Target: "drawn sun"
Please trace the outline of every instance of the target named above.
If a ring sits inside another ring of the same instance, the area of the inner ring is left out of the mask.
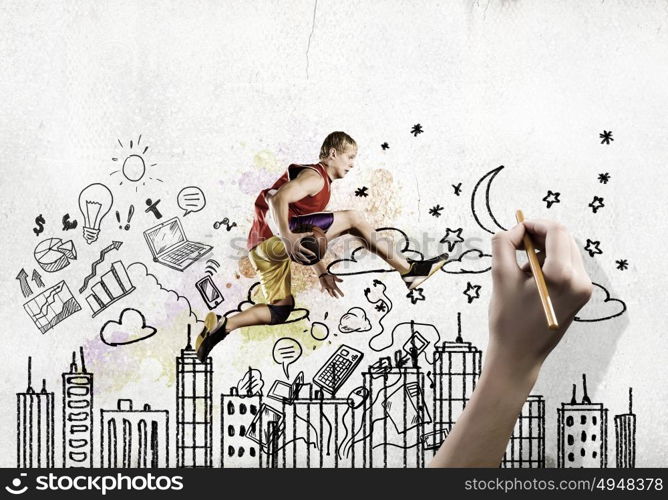
[[[129,145],[129,151],[123,160],[122,168],[112,171],[110,175],[121,173],[123,174],[123,180],[119,181],[119,185],[123,185],[124,181],[128,181],[135,184],[135,192],[137,192],[140,180],[143,187],[146,185],[145,178],[162,182],[164,181],[158,178],[154,178],[146,175],[147,169],[145,155],[149,148],[147,145],[140,151],[141,135],[139,135],[137,142],[130,140]],[[122,142],[118,138],[118,144],[124,149],[126,149]],[[122,158],[114,157],[111,161],[118,162]],[[154,163],[148,166],[153,167],[158,164]],[[136,146],[137,150],[134,149]]]

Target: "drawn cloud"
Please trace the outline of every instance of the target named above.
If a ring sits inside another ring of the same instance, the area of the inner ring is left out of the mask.
[[[130,308],[126,308],[122,312],[118,321],[111,320],[106,322],[100,331],[101,340],[106,344],[112,346],[124,345],[134,343],[151,337],[157,332],[156,328],[146,324],[146,320],[144,316],[140,311]]]
[[[358,247],[353,250],[349,258],[345,258],[334,260],[329,264],[327,269],[330,274],[341,276],[365,274],[370,273],[392,272],[395,270],[389,266],[381,259],[365,251],[365,247]],[[379,238],[388,238],[395,243],[395,247],[400,252],[404,254],[412,254],[407,256],[414,260],[423,260],[423,254],[416,250],[410,248],[411,243],[406,233],[397,228],[391,227],[382,227],[375,230],[380,234]]]
[[[477,249],[472,249],[464,252],[455,259],[448,260],[441,269],[444,272],[448,274],[479,274],[487,272],[491,269],[491,262],[492,256]]]
[[[574,321],[585,322],[594,322],[608,320],[622,315],[626,310],[626,304],[622,300],[611,297],[609,291],[603,286],[597,283],[593,283],[593,293],[590,300],[575,318]]]
[[[371,325],[364,310],[358,307],[354,307],[341,317],[338,328],[342,333],[363,332],[371,330]]]

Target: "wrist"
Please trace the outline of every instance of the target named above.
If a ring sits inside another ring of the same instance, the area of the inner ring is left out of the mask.
[[[543,361],[535,359],[527,355],[508,354],[501,349],[490,344],[487,351],[481,374],[481,378],[483,377],[509,383],[519,387],[528,387],[529,391],[537,381]]]

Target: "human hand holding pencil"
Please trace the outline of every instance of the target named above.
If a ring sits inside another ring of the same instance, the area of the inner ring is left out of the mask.
[[[532,371],[538,370],[547,356],[561,339],[577,313],[588,302],[592,292],[592,283],[584,268],[581,254],[572,236],[562,224],[548,220],[527,220],[519,223],[508,231],[498,233],[492,238],[493,258],[492,266],[493,290],[489,313],[490,335],[489,358],[502,358],[505,363],[511,363],[517,369]],[[524,240],[528,237],[538,251],[535,258],[536,263],[540,264],[545,283],[549,292],[548,303],[555,317],[551,320],[545,304],[545,296],[541,297],[537,285],[540,281],[531,270],[531,262],[519,267],[516,258],[517,250],[525,249]]]
[[[492,239],[492,273],[493,289],[489,309],[489,341],[480,378],[469,401],[431,462],[429,467],[499,467],[519,414],[536,381],[544,360],[559,342],[572,322],[576,314],[588,301],[592,293],[592,283],[585,270],[580,252],[573,238],[562,224],[546,220],[527,220],[519,223],[510,230],[496,233]],[[539,293],[536,279],[529,263],[521,267],[517,261],[517,251],[524,249],[524,240],[527,236],[538,251],[534,258],[541,267],[546,289]],[[545,299],[548,295],[556,317],[548,319]]]

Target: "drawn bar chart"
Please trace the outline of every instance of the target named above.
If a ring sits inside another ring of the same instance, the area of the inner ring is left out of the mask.
[[[132,292],[135,288],[130,280],[124,265],[120,260],[112,263],[110,270],[101,276],[100,280],[91,287],[91,294],[86,296],[86,300],[91,308],[94,317],[106,309],[114,303]]]

